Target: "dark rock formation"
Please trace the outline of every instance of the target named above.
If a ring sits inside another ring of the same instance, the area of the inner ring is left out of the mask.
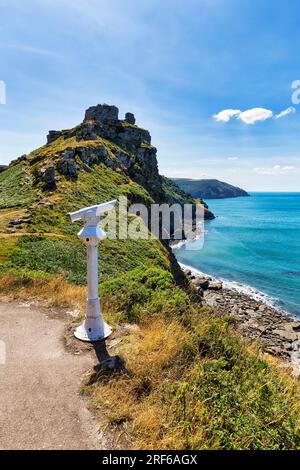
[[[55,173],[55,169],[53,165],[50,165],[45,171],[43,175],[44,186],[44,190],[47,191],[52,191],[56,189],[56,182]]]
[[[8,222],[7,227],[10,233],[14,233],[15,232],[14,228],[22,228],[22,226],[32,224],[32,220],[29,211],[25,210],[22,212],[25,214],[18,219],[13,219]]]
[[[59,172],[60,173],[71,179],[77,179],[77,166],[76,162],[74,158],[74,153],[71,149],[71,151],[65,151],[60,157],[57,164],[57,168]]]
[[[10,165],[8,166],[13,166],[20,163],[27,161],[28,156],[25,154],[22,155],[16,159],[11,161]]]
[[[98,105],[91,107],[86,110],[85,115],[84,121],[92,121],[97,122],[101,124],[116,124],[118,121],[118,115],[119,111],[117,107],[112,105],[102,104],[104,105]]]
[[[57,159],[56,167],[59,173],[73,179],[77,178],[78,170],[90,171],[95,164],[103,163],[110,168],[121,171],[132,179],[145,187],[156,200],[163,200],[163,191],[157,165],[156,148],[151,145],[151,137],[148,131],[135,126],[135,116],[131,113],[126,113],[125,120],[118,120],[119,111],[117,107],[104,104],[91,107],[86,111],[84,121],[78,126],[68,131],[50,131],[47,138],[49,144],[63,135],[64,140],[74,136],[79,145],[74,148],[69,148],[56,155]],[[80,141],[94,141],[101,138],[116,144],[119,148],[113,149],[111,153],[102,145],[94,146],[80,145]],[[31,160],[31,164],[37,163],[43,158],[38,155]],[[82,160],[82,166],[78,165],[78,160]]]
[[[48,144],[52,142],[60,137],[61,137],[62,133],[62,131],[50,130],[47,136],[47,142]]]
[[[133,113],[127,112],[125,115],[125,121],[130,124],[133,125],[135,125],[136,119],[135,121],[135,117]]]
[[[7,168],[7,166],[5,165],[0,165],[0,173],[6,170]]]
[[[249,194],[244,190],[221,181],[214,179],[208,179],[198,180],[182,178],[174,178],[173,181],[185,191],[191,195],[196,198],[213,199],[232,198],[249,196]]]

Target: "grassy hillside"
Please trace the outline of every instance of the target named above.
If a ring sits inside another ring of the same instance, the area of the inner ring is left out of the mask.
[[[81,224],[71,224],[68,212],[85,206],[103,202],[122,195],[126,195],[132,200],[148,203],[152,201],[150,195],[139,185],[101,164],[90,173],[81,173],[76,182],[72,182],[62,177],[55,193],[44,195],[39,188],[23,182],[30,168],[25,164],[19,163],[0,174],[0,228],[2,225],[1,242],[2,262],[0,268],[2,272],[9,272],[18,275],[54,275],[62,272],[66,278],[72,282],[84,284],[86,280],[86,264],[85,246],[76,236]],[[160,266],[170,270],[169,251],[157,240],[133,240],[105,240],[100,247],[101,258],[104,262],[100,265],[102,278],[118,275],[138,266],[145,265]],[[30,216],[30,223],[24,223],[14,226],[13,233],[6,229],[9,220],[20,220],[28,212]]]
[[[263,355],[258,346],[247,344],[235,333],[232,316],[217,317],[212,310],[202,309],[200,297],[181,272],[169,248],[157,239],[132,241],[107,239],[100,244],[101,294],[105,318],[124,334],[120,334],[120,342],[114,352],[122,356],[127,364],[124,371],[109,377],[99,371],[83,390],[90,396],[93,406],[105,414],[108,426],[127,435],[126,445],[137,448],[228,449],[294,449],[300,447],[300,432],[299,385],[281,366]],[[132,202],[143,202],[148,205],[154,201],[192,200],[175,185],[158,175],[155,149],[151,146],[147,132],[122,121],[116,121],[115,127],[88,121],[77,128],[65,131],[42,148],[15,162],[0,174],[0,292],[7,296],[43,298],[50,305],[61,305],[84,310],[86,291],[85,247],[77,237],[80,224],[71,224],[67,212],[124,195]]]

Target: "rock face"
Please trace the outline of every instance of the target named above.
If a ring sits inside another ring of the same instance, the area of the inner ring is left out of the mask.
[[[50,130],[47,136],[47,142],[48,144],[52,142],[60,137],[61,137],[62,133],[62,131],[60,131]]]
[[[44,185],[44,190],[48,191],[52,191],[56,189],[56,182],[55,173],[55,169],[53,165],[50,165],[45,171],[43,175]]]
[[[71,179],[77,179],[77,167],[76,160],[75,160],[73,152],[67,152],[63,154],[62,154],[57,164],[57,168],[59,172],[60,173],[70,178]]]
[[[99,105],[91,107],[86,110],[85,115],[84,121],[93,121],[102,124],[116,124],[118,121],[118,115],[119,111],[117,107],[112,105],[102,104],[104,105]]]
[[[182,189],[196,198],[213,199],[233,198],[240,197],[246,197],[250,195],[244,190],[221,181],[213,179],[209,179],[197,180],[182,178],[173,179]]]
[[[146,188],[155,200],[163,202],[164,194],[158,170],[157,157],[157,149],[151,145],[151,137],[149,132],[135,125],[135,116],[131,113],[126,113],[124,120],[119,119],[119,109],[115,106],[104,104],[91,107],[85,112],[84,121],[78,126],[73,129],[60,131],[50,130],[47,139],[48,144],[60,138],[67,139],[71,137],[76,139],[79,144],[75,147],[70,147],[61,152],[56,154],[56,171],[70,179],[77,179],[79,171],[92,171],[92,166],[102,163],[111,168],[122,172]],[[116,145],[110,152],[101,142],[97,145],[86,145],[87,141],[98,141],[102,138]],[[51,175],[53,186],[55,177],[52,169],[46,175]],[[40,160],[38,154],[30,163],[35,164]],[[50,189],[51,183],[45,185],[45,190]],[[81,147],[80,142],[85,143]]]
[[[130,124],[133,125],[135,125],[136,119],[135,121],[135,117],[133,113],[127,112],[125,115],[125,121]]]

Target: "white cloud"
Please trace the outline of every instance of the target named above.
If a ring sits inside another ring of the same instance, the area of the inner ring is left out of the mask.
[[[250,125],[248,124],[253,124],[257,121],[263,121],[272,117],[273,113],[272,111],[264,108],[253,108],[242,112],[242,111],[234,109],[226,109],[221,111],[213,116],[216,121],[228,123],[230,119],[234,118],[242,120],[245,124]]]
[[[227,160],[231,161],[235,161],[239,160],[239,157],[228,157]]]
[[[296,169],[294,166],[284,166],[276,165],[272,167],[258,167],[253,169],[253,170],[256,174],[263,175],[270,175],[275,176],[280,175],[284,175],[293,171]]]
[[[273,111],[263,108],[253,108],[243,111],[232,109],[226,109],[218,113],[213,116],[216,121],[223,122],[227,123],[233,118],[239,119],[248,125],[253,124],[258,121],[264,121],[273,117]],[[291,106],[282,111],[274,116],[275,119],[278,119],[288,115],[297,112],[295,108]]]
[[[263,121],[272,117],[274,113],[270,110],[263,108],[253,108],[240,113],[237,118],[243,121],[245,124],[250,125],[248,124],[253,124],[258,121]]]
[[[295,107],[288,107],[288,108],[280,112],[279,114],[275,115],[275,119],[278,119],[283,117],[292,113],[295,113],[296,111]]]
[[[240,110],[228,109],[221,111],[213,116],[216,121],[223,122],[229,122],[232,117],[238,116],[241,112]]]

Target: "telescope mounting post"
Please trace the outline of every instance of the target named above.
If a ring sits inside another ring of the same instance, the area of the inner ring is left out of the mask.
[[[86,317],[84,323],[77,328],[74,333],[75,337],[83,341],[93,342],[106,339],[112,332],[112,328],[103,321],[98,289],[98,249],[99,241],[104,239],[106,235],[99,225],[101,213],[112,209],[117,201],[112,201],[100,205],[89,207],[69,214],[73,222],[80,220],[84,220],[85,224],[83,228],[78,234],[80,238],[84,239],[87,246],[87,277],[88,291],[86,311]]]

